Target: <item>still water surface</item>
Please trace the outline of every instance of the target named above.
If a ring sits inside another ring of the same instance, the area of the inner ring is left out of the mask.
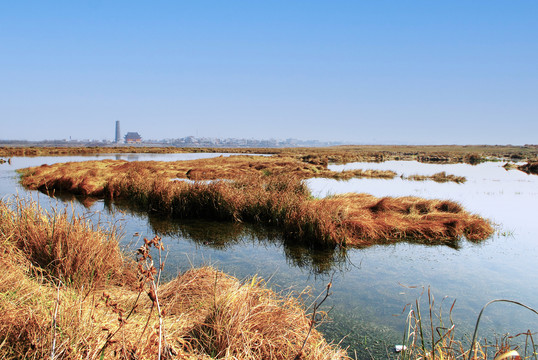
[[[414,303],[417,297],[427,309],[427,296],[421,292],[430,288],[435,298],[435,307],[443,306],[445,314],[456,299],[453,315],[457,328],[457,338],[470,337],[479,311],[487,301],[498,298],[506,298],[522,302],[538,309],[538,177],[515,170],[507,171],[502,168],[503,163],[436,165],[407,161],[393,161],[381,163],[357,163],[330,166],[333,171],[354,168],[392,170],[405,177],[413,174],[428,175],[441,171],[468,178],[464,184],[404,180],[398,177],[392,180],[356,179],[345,181],[312,178],[307,183],[314,196],[322,197],[347,192],[364,192],[379,196],[412,196],[456,200],[468,210],[494,221],[498,233],[478,245],[462,240],[456,248],[405,243],[373,246],[365,249],[335,250],[315,250],[292,244],[282,238],[277,229],[210,221],[172,221],[137,212],[125,205],[105,203],[101,200],[83,205],[75,200],[57,200],[35,191],[28,192],[19,185],[16,169],[48,163],[102,159],[151,160],[184,160],[224,155],[205,154],[130,154],[87,156],[12,158],[12,164],[0,164],[0,197],[16,194],[38,200],[43,207],[73,206],[77,212],[106,226],[115,225],[121,229],[124,244],[135,243],[142,238],[159,234],[169,249],[167,268],[169,278],[193,266],[210,264],[241,279],[257,274],[268,280],[268,284],[277,291],[300,291],[309,286],[316,295],[332,280],[333,293],[326,303],[333,322],[322,325],[321,329],[330,340],[339,341],[363,358],[386,358],[395,344],[401,343],[405,326],[406,304]],[[509,304],[494,304],[486,311],[481,323],[479,335],[490,336],[507,333],[516,334],[527,330],[538,331],[538,317],[527,311]]]

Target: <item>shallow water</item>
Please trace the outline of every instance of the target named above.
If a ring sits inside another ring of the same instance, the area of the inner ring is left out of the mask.
[[[312,179],[307,182],[314,195],[319,197],[348,192],[364,192],[379,196],[412,196],[457,200],[468,210],[490,219],[497,224],[497,234],[484,242],[475,244],[462,240],[456,248],[404,243],[343,251],[311,249],[289,243],[282,238],[277,229],[208,221],[171,221],[141,213],[121,204],[110,204],[99,200],[85,207],[73,197],[67,197],[57,205],[56,200],[34,191],[28,192],[19,185],[15,169],[47,163],[117,158],[131,160],[172,160],[204,158],[221,154],[121,154],[96,156],[12,158],[12,164],[0,164],[0,196],[18,193],[22,196],[30,195],[46,207],[62,206],[71,199],[76,211],[107,226],[114,225],[122,229],[125,244],[135,243],[142,238],[159,234],[170,251],[166,268],[170,277],[194,265],[211,264],[239,278],[246,278],[255,274],[265,278],[274,289],[299,291],[311,286],[316,296],[332,280],[332,294],[325,305],[333,320],[319,328],[330,338],[357,351],[360,358],[387,358],[387,350],[392,357],[392,347],[401,341],[405,327],[406,305],[420,298],[423,304],[423,309],[427,309],[427,294],[420,294],[429,287],[435,297],[435,308],[443,304],[445,317],[453,301],[457,299],[453,314],[458,338],[470,337],[479,311],[487,301],[497,298],[509,298],[538,309],[538,250],[537,243],[538,177],[515,170],[507,171],[502,168],[503,163],[434,165],[408,161],[376,163],[358,163],[330,166],[333,171],[353,168],[393,170],[400,175],[430,175],[441,171],[468,178],[464,184],[401,180],[355,179],[347,181]],[[481,323],[479,335],[486,335],[523,332],[529,329],[538,332],[538,317],[528,311],[510,304],[493,304],[485,313]]]

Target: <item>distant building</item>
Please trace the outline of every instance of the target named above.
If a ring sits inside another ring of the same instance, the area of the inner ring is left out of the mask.
[[[120,143],[121,141],[120,124],[120,121],[116,121],[115,137],[115,141],[116,143]]]
[[[129,132],[125,135],[124,140],[125,138],[125,143],[131,144],[134,143],[141,143],[142,141],[142,139],[140,135],[136,132]]]

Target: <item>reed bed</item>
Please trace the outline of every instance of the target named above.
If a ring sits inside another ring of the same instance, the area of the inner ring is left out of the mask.
[[[476,145],[467,145],[463,146],[455,145],[351,145],[347,146],[340,146],[320,148],[297,148],[277,149],[279,155],[292,156],[303,159],[308,159],[309,162],[325,162],[342,164],[352,162],[379,162],[391,160],[397,160],[416,161],[428,163],[461,163],[476,164],[486,161],[494,161],[500,159],[509,159],[513,160],[534,159],[538,156],[538,146],[534,145],[516,146],[508,145],[504,146]]]
[[[220,152],[230,152],[231,149],[199,148],[162,147],[150,146],[49,146],[46,145],[42,146],[0,146],[0,156],[8,157],[13,156],[26,156],[30,157],[41,156],[57,156],[80,155],[105,154],[145,153],[156,153],[160,154],[173,153],[195,153]]]
[[[496,159],[531,160],[538,158],[538,145],[517,146],[507,145],[503,146],[499,145],[436,145],[349,145],[351,146],[279,148],[237,148],[215,147],[166,147],[144,146],[97,146],[79,147],[67,146],[63,147],[53,146],[8,146],[0,147],[0,156],[4,157],[19,156],[48,156],[83,155],[107,153],[180,153],[193,152],[214,153],[218,152],[227,153],[270,154],[300,159],[304,161],[321,163],[325,162],[344,163],[364,161],[373,162],[392,160],[413,160],[432,163],[464,163],[475,164]]]
[[[538,161],[533,161],[535,162],[529,162],[526,164],[518,166],[516,167],[520,170],[527,173],[528,174],[533,174],[538,175]]]
[[[129,261],[118,248],[116,234],[112,231],[97,230],[89,223],[71,213],[66,210],[61,211],[55,210],[48,212],[35,206],[31,202],[28,204],[22,200],[16,202],[14,206],[10,206],[4,202],[0,202],[0,235],[19,251],[33,264],[44,270],[51,279],[59,279],[64,283],[77,288],[90,287],[100,287],[109,284],[121,283],[135,278],[134,272],[129,271]],[[71,241],[74,237],[78,241]]]
[[[86,195],[128,200],[140,209],[179,218],[202,218],[260,223],[279,226],[287,237],[310,244],[362,246],[385,242],[405,240],[452,244],[462,237],[475,241],[483,240],[494,232],[489,222],[475,215],[467,213],[458,205],[452,202],[409,198],[380,199],[365,195],[349,194],[326,199],[313,199],[302,181],[304,173],[286,172],[291,168],[286,160],[275,158],[230,157],[192,162],[163,163],[145,162],[101,161],[47,165],[23,170],[22,183],[27,187],[50,192],[54,190]],[[181,176],[208,179],[229,176],[233,181],[194,182],[170,181],[171,177]],[[204,163],[196,172],[191,165]],[[263,172],[271,168],[271,176]]]
[[[123,198],[128,199],[143,209],[178,218],[193,217],[262,223],[279,226],[286,236],[309,244],[359,246],[405,240],[418,241],[435,244],[452,244],[462,237],[475,241],[483,240],[493,234],[493,228],[488,221],[467,212],[457,203],[445,200],[429,200],[413,197],[391,198],[378,198],[365,194],[347,194],[321,199],[313,199],[302,180],[291,177],[272,177],[268,179],[261,177],[247,177],[233,181],[199,182],[191,183],[144,179],[133,174],[127,179],[109,184],[106,195],[110,198]]]
[[[287,175],[303,179],[318,177],[333,178],[342,180],[361,177],[374,178],[393,178],[397,174],[391,171],[373,170],[357,170],[338,172],[328,170],[325,165],[312,164],[286,157],[246,156],[232,156],[197,160],[172,162],[152,161],[129,162],[122,160],[109,160],[65,163],[60,163],[29,168],[22,170],[23,176],[22,184],[30,188],[43,190],[52,189],[63,190],[76,194],[87,196],[102,196],[105,185],[113,179],[124,178],[128,172],[142,174],[148,177],[173,178],[197,180],[236,179],[246,176],[272,176]]]
[[[428,176],[415,174],[405,177],[402,176],[403,179],[417,181],[422,181],[431,180],[439,183],[452,182],[458,183],[458,184],[466,182],[466,178],[463,176],[458,176],[446,173],[445,171],[437,173]]]
[[[268,289],[264,282],[256,278],[243,282],[209,267],[189,270],[168,283],[160,284],[160,270],[164,264],[155,254],[155,249],[162,249],[160,238],[145,241],[136,260],[127,261],[108,231],[93,227],[80,217],[64,217],[63,212],[46,212],[34,203],[18,202],[14,204],[0,202],[0,225],[0,263],[4,270],[0,275],[0,309],[3,315],[0,324],[0,358],[5,359],[175,359],[348,359],[344,350],[327,343],[316,329],[311,329],[311,316],[307,315],[300,300],[290,295],[281,296]],[[41,261],[50,253],[51,244],[62,243],[64,233],[69,233],[69,246],[79,249],[76,254],[58,256],[52,260],[54,266]],[[107,271],[111,257],[78,268],[68,266],[72,258],[87,259],[93,257],[103,257],[112,252],[116,258],[116,271]],[[153,243],[155,262],[149,255]],[[107,278],[94,276],[103,272],[109,274]],[[90,238],[94,243],[93,247],[86,246]],[[86,276],[80,280],[78,274],[84,271]],[[125,277],[126,273],[138,275]]]

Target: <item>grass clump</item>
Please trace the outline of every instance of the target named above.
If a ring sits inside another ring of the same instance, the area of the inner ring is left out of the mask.
[[[538,161],[533,161],[535,162],[529,162],[523,165],[517,166],[518,169],[528,174],[533,174],[537,175],[538,173]]]
[[[431,180],[439,183],[452,182],[458,183],[462,183],[466,182],[466,178],[462,176],[458,176],[450,174],[447,174],[443,171],[429,176],[423,175],[418,175],[416,174],[405,177],[401,177],[408,180],[420,181]]]
[[[107,231],[93,227],[81,218],[66,215],[62,212],[46,212],[35,204],[20,202],[13,204],[0,202],[0,264],[4,270],[0,275],[0,309],[3,315],[0,324],[0,358],[5,359],[214,359],[260,359],[264,358],[285,359],[298,355],[302,359],[348,359],[344,350],[327,343],[315,329],[309,332],[309,318],[301,302],[292,296],[281,296],[270,290],[258,278],[244,283],[209,267],[189,270],[166,284],[160,284],[160,273],[165,263],[160,257],[154,261],[155,251],[164,249],[160,239],[145,240],[135,261],[126,261],[115,238]],[[54,242],[77,250],[60,252]],[[91,262],[84,260],[92,257],[104,258]],[[68,243],[63,242],[65,232],[69,234]],[[91,240],[93,247],[85,246]],[[81,266],[69,266],[75,262]]]
[[[378,239],[378,242],[389,242],[401,240],[410,240],[434,244],[444,243],[450,245],[463,236],[472,241],[478,241],[491,235],[493,230],[489,222],[477,216],[464,211],[460,205],[454,202],[446,200],[430,200],[414,197],[391,198],[387,197],[381,199],[367,194],[344,194],[321,200],[324,207],[333,207],[337,209],[342,222],[342,228],[346,229],[347,240],[359,246],[365,246],[369,244],[368,239]]]
[[[11,206],[5,202],[0,202],[0,234],[12,246],[22,253],[32,264],[44,270],[46,275],[52,279],[59,279],[64,283],[77,288],[90,287],[100,287],[109,284],[121,284],[134,279],[134,272],[129,270],[128,260],[118,248],[118,242],[114,232],[101,229],[97,231],[88,221],[67,212],[54,209],[49,212],[30,203],[19,200]]]

